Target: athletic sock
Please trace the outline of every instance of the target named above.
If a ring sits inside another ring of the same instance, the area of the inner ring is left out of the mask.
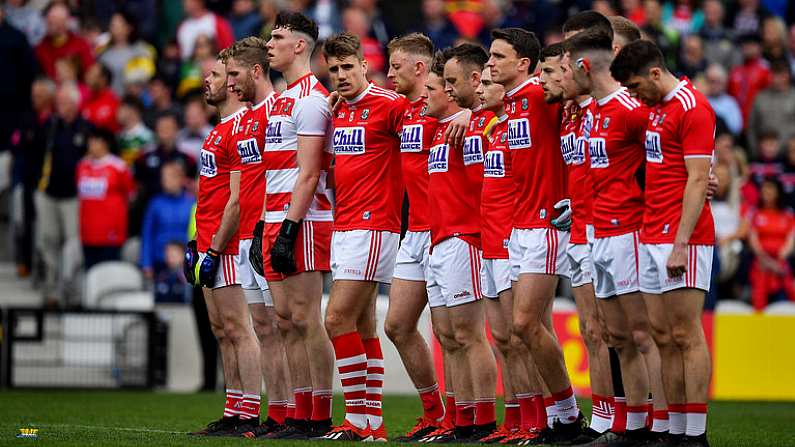
[[[443,419],[445,415],[445,406],[444,406],[438,384],[434,382],[433,386],[417,389],[419,395],[423,406],[424,418],[435,421],[439,421]]]
[[[239,416],[241,420],[258,419],[260,414],[261,396],[258,394],[243,394],[240,408],[240,412]]]
[[[536,419],[534,423],[534,428],[539,431],[551,426],[548,415],[547,410],[548,409],[554,410],[554,402],[546,402],[548,401],[540,394],[533,397],[535,403],[536,411]],[[550,405],[548,407],[547,403]]]
[[[556,418],[563,424],[567,424],[574,423],[578,418],[579,414],[579,410],[571,385],[565,389],[559,392],[553,393],[552,397],[555,402]]]
[[[706,432],[707,408],[707,403],[688,403],[686,406],[686,436],[700,436]]]
[[[627,411],[626,398],[615,396],[614,399],[614,410],[613,421],[611,431],[615,433],[622,433],[626,430],[627,418]]]
[[[451,427],[455,425],[457,410],[456,400],[454,392],[447,391],[446,393],[445,416],[443,421],[443,425],[447,427]]]
[[[240,411],[240,407],[243,394],[241,390],[231,389],[226,389],[226,397],[223,416],[226,417],[233,417],[239,415]]]
[[[668,410],[669,420],[669,433],[673,435],[684,435],[687,427],[687,423],[686,404],[669,404]]]
[[[363,340],[365,350],[367,358],[366,383],[366,401],[367,419],[371,429],[376,430],[380,428],[383,423],[382,410],[382,402],[384,371],[384,361],[379,338],[376,337]]]
[[[615,433],[622,433],[625,431],[627,415],[626,400],[621,373],[621,369],[620,360],[617,352],[614,347],[608,347],[609,361],[612,385],[613,385],[613,397],[614,406],[613,421],[611,431]]]
[[[286,419],[290,419],[293,420],[295,419],[295,415],[296,405],[294,401],[288,401],[286,408],[286,412],[285,415]]]
[[[518,400],[508,400],[504,402],[504,422],[503,424],[506,429],[513,431],[521,428],[521,412],[520,405]]]
[[[475,403],[475,425],[480,426],[496,423],[496,402],[495,398],[478,398]]]
[[[456,415],[455,424],[453,424],[457,427],[468,427],[474,425],[475,419],[475,402],[471,401],[456,401],[455,405],[456,409]]]
[[[653,398],[651,392],[647,400],[647,416],[646,425],[650,430],[653,424],[653,411],[654,413]]]
[[[312,412],[312,387],[303,387],[294,389],[294,398],[295,402],[294,419],[297,420],[307,421],[310,419]]]
[[[312,421],[326,421],[332,418],[332,412],[333,394],[331,389],[327,389],[323,390],[312,390],[312,413],[310,419]]]
[[[365,429],[367,425],[366,391],[367,371],[367,358],[362,340],[358,332],[351,332],[333,338],[332,342],[336,357],[336,363],[340,376],[345,401],[346,413],[345,420],[360,429]]]
[[[268,418],[272,419],[279,424],[284,424],[285,419],[287,415],[288,404],[288,400],[281,400],[277,401],[268,401]]]
[[[612,420],[611,414],[611,410],[609,402],[609,398],[595,394],[592,394],[592,414],[590,424],[590,428],[599,433],[603,433],[610,429]]]
[[[654,410],[652,414],[653,414],[653,420],[651,428],[651,432],[668,432],[670,428],[668,410]]]
[[[643,428],[646,426],[646,420],[648,411],[647,406],[645,404],[637,406],[628,406],[627,409],[626,428],[625,426],[626,431],[635,430]]]
[[[517,393],[516,396],[518,402],[520,414],[520,428],[523,430],[529,430],[535,427],[537,419],[537,409],[534,397],[531,393]]]

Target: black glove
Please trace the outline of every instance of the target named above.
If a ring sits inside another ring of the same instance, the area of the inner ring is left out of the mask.
[[[199,267],[198,278],[200,285],[209,288],[214,288],[217,273],[220,263],[220,254],[212,249],[208,249],[206,254]]]
[[[263,262],[262,249],[263,241],[264,221],[261,220],[257,222],[253,231],[253,237],[249,253],[248,259],[254,271],[261,276],[264,276]]]
[[[196,279],[196,267],[198,263],[199,257],[196,240],[192,240],[187,243],[184,258],[184,271],[185,277],[188,283],[193,286],[198,285]]]
[[[278,235],[274,242],[270,252],[272,265],[275,271],[284,274],[290,274],[296,272],[295,251],[295,242],[297,238],[302,221],[296,222],[285,219],[282,224]]]

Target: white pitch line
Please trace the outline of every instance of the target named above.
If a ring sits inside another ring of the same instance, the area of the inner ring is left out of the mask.
[[[97,430],[117,430],[121,431],[144,432],[156,433],[179,434],[183,434],[187,435],[189,433],[186,432],[141,428],[109,427],[105,426],[77,425],[73,424],[35,424],[36,427],[65,428],[77,428]]]

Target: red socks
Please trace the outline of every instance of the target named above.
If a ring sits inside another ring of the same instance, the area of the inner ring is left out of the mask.
[[[268,401],[268,418],[273,420],[279,424],[284,424],[288,409],[288,403],[285,399],[281,401]]]
[[[457,417],[457,407],[454,392],[447,391],[446,394],[445,416],[442,425],[446,427],[454,427]]]
[[[333,397],[332,390],[316,390],[311,393],[312,405],[311,421],[325,421],[331,419],[332,411],[332,405]]]
[[[243,396],[242,391],[233,389],[226,389],[226,397],[223,416],[226,417],[233,417],[239,415],[242,398]]]
[[[536,401],[541,396],[534,396],[528,393],[520,393],[516,395],[518,401],[520,412],[520,428],[523,430],[529,430],[536,427],[538,419],[537,413],[538,409]]]
[[[351,332],[331,339],[336,355],[336,363],[340,376],[345,400],[346,414],[345,420],[360,429],[365,429],[367,425],[366,387],[367,377],[367,358],[364,345],[358,332]]]
[[[259,419],[261,399],[261,396],[258,394],[243,394],[241,403],[239,416],[241,420]]]
[[[384,360],[379,339],[376,337],[363,340],[363,343],[367,358],[366,381],[366,400],[367,420],[372,430],[377,430],[383,425],[382,408],[383,381],[384,379]]]
[[[614,397],[614,409],[615,409],[613,421],[611,431],[615,433],[624,433],[626,429],[627,417],[627,412],[626,397]]]
[[[456,411],[455,426],[460,427],[465,427],[472,426],[475,422],[475,403],[471,401],[457,401],[455,404]]]
[[[592,397],[592,415],[590,424],[590,428],[599,433],[603,433],[610,429],[612,420],[611,398],[593,394]]]
[[[417,390],[423,405],[424,417],[434,421],[440,421],[445,415],[445,409],[441,397],[438,384],[434,383],[432,386],[420,389]]]
[[[521,414],[520,405],[517,400],[510,400],[504,402],[504,421],[503,426],[507,429],[511,431],[517,430],[521,428]]]
[[[492,424],[496,422],[496,411],[495,398],[481,398],[476,400],[475,407],[475,425],[482,426]]]
[[[298,388],[294,389],[295,408],[294,415],[294,420],[301,420],[305,421],[310,419],[312,412],[312,391],[311,387],[306,387],[302,388]]]

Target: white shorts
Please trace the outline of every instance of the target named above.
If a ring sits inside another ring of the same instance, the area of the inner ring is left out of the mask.
[[[601,238],[597,238],[594,243],[592,253],[592,259],[594,271],[595,294],[597,298],[604,298],[637,292],[639,291],[638,268],[639,232],[635,231],[621,235]]]
[[[509,259],[483,259],[480,274],[482,292],[483,296],[493,299],[498,298],[500,293],[511,288],[511,265]]]
[[[579,244],[575,244],[569,243],[567,251],[567,255],[570,269],[571,286],[574,288],[593,283],[593,265],[591,243]]]
[[[239,240],[238,272],[240,279],[241,287],[243,290],[248,304],[264,304],[267,306],[273,306],[273,302],[268,283],[264,277],[255,272],[249,260],[249,254],[251,247],[252,239]]]
[[[431,241],[430,231],[416,232],[408,231],[402,240],[398,251],[394,274],[394,278],[405,280],[425,282],[426,285],[429,307],[441,307],[447,305],[441,293],[439,286],[430,281],[432,274],[429,265],[429,252]]]
[[[399,233],[385,231],[365,230],[352,230],[348,231],[333,231],[331,245],[331,268],[333,280],[350,280],[371,281],[390,284],[393,276],[400,237]]]
[[[452,237],[441,242],[434,247],[430,257],[430,267],[432,274],[429,285],[438,285],[446,307],[452,307],[477,301],[482,298],[480,280],[481,250],[458,237]]]
[[[211,289],[216,289],[241,284],[238,272],[238,263],[239,255],[235,255],[221,254],[215,280],[215,284]],[[199,252],[198,265],[201,265],[204,259],[207,255],[206,252]]]
[[[520,274],[531,273],[553,275],[569,276],[568,260],[566,254],[569,237],[569,232],[546,228],[534,229],[519,229],[513,228],[509,244],[509,255],[511,266],[511,281],[517,281]]]
[[[659,294],[681,288],[694,288],[709,291],[711,282],[713,255],[714,246],[705,245],[688,245],[688,258],[686,274],[677,278],[668,277],[666,266],[669,257],[673,249],[673,244],[641,244],[639,249],[640,291],[647,293]]]

